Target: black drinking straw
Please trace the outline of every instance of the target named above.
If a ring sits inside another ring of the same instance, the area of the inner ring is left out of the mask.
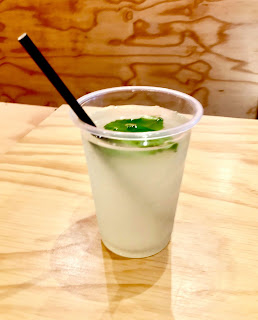
[[[34,61],[63,98],[70,106],[76,114],[80,120],[92,126],[96,126],[94,123],[77,101],[70,91],[54,70],[47,61],[35,45],[26,33],[24,33],[17,39]]]

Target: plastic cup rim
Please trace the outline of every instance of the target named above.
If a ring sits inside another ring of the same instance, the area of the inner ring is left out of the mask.
[[[192,118],[188,121],[183,124],[173,128],[163,129],[158,131],[144,132],[125,132],[113,131],[100,128],[92,126],[80,120],[74,112],[70,109],[70,114],[72,119],[76,126],[96,136],[112,139],[123,140],[150,140],[163,138],[172,136],[180,134],[189,130],[198,123],[201,118],[203,114],[203,108],[201,104],[198,100],[191,96],[182,92],[166,88],[149,86],[124,86],[120,87],[115,87],[104,89],[98,90],[80,97],[77,101],[81,105],[95,97],[100,97],[98,96],[116,92],[125,92],[144,91],[164,93],[176,96],[182,99],[187,100],[191,102],[195,112]]]

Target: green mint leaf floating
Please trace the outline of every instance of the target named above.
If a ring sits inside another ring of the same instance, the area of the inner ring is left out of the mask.
[[[145,116],[140,118],[134,119],[122,119],[113,121],[109,123],[104,126],[105,129],[113,131],[128,132],[142,132],[157,131],[163,129],[164,125],[163,124],[163,120],[161,117],[149,116]],[[171,137],[163,138],[151,140],[144,140],[146,141],[138,140],[112,140],[121,145],[128,145],[133,147],[144,148],[148,148],[153,147],[162,146],[162,148],[157,150],[152,150],[146,151],[152,154],[166,150],[171,150],[177,153],[178,144],[172,141]]]
[[[171,147],[169,148],[175,152],[177,152],[178,147],[178,143],[173,143]]]
[[[105,125],[104,128],[108,130],[124,132],[142,132],[155,131],[163,129],[163,120],[161,117],[147,116],[135,119],[122,119],[113,121]]]

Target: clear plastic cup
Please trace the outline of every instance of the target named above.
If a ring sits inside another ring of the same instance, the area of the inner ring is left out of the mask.
[[[82,122],[71,110],[71,115],[74,122],[81,130],[83,144],[85,152],[96,210],[97,219],[102,240],[105,246],[116,254],[127,257],[138,258],[152,255],[162,250],[170,241],[184,167],[185,159],[188,147],[191,129],[200,119],[203,113],[203,108],[197,100],[186,94],[165,88],[141,86],[129,86],[100,90],[81,97],[78,101],[96,124],[97,128]],[[134,119],[142,116],[158,116],[164,118],[164,129],[158,131],[140,132],[126,132],[112,131],[104,129],[104,125],[116,119]]]

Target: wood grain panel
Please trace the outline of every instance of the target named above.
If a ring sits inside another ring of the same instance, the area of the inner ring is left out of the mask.
[[[0,319],[17,320],[86,320],[144,320],[148,319],[171,320],[253,320],[258,318],[258,268],[258,249],[257,234],[258,230],[257,201],[258,190],[257,141],[258,129],[256,120],[204,117],[193,130],[171,243],[157,255],[143,259],[126,259],[113,254],[102,246],[96,222],[94,205],[79,131],[69,120],[67,107],[61,107],[32,131],[0,160]]]
[[[61,104],[62,100],[16,41],[17,36],[24,32],[28,32],[77,97],[94,90],[113,86],[128,85],[149,85],[162,86],[183,91],[192,95],[201,101],[207,114],[252,118],[257,117],[258,85],[258,4],[257,0],[188,0],[167,1],[151,0],[69,0],[46,1],[25,0],[18,4],[13,0],[0,1],[0,40],[1,44],[0,55],[0,100],[4,101],[57,106]]]

